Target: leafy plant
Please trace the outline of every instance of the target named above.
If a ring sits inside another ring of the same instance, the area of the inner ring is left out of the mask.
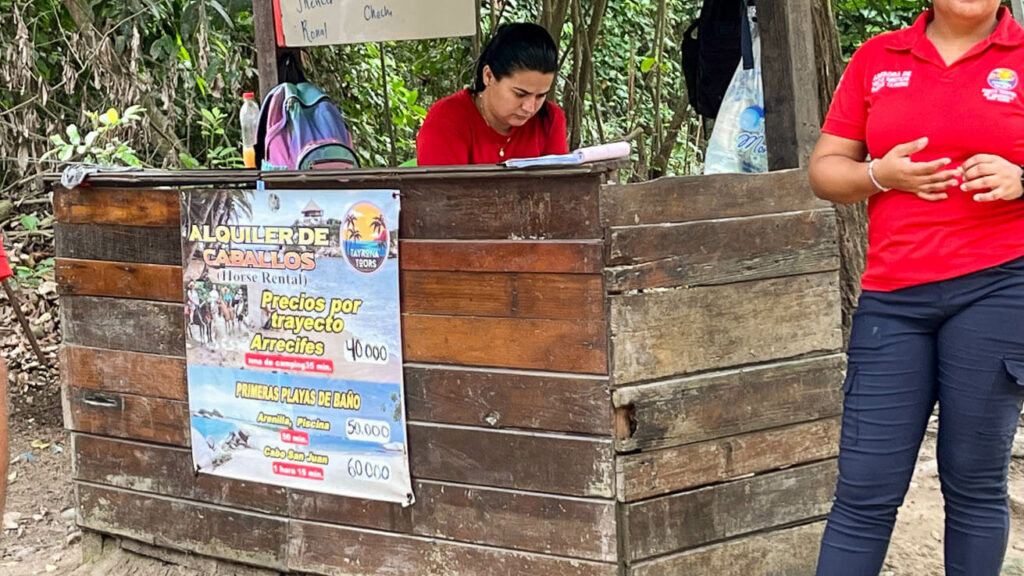
[[[45,259],[38,263],[33,267],[17,264],[13,265],[12,268],[16,280],[19,285],[34,287],[39,285],[44,280],[52,280],[54,276],[54,258],[50,257]]]
[[[842,51],[847,58],[867,39],[883,32],[900,29],[909,26],[922,11],[930,5],[929,0],[833,0]]]
[[[22,226],[25,230],[32,231],[38,229],[39,223],[39,218],[34,215],[24,214],[26,215],[21,215],[19,219]]]
[[[252,0],[0,0],[4,23],[0,28],[0,147],[0,190],[23,187],[29,174],[54,168],[39,156],[51,160],[107,162],[177,168],[238,166],[239,125],[233,119],[240,93],[255,90],[257,83]],[[574,97],[581,100],[580,142],[586,144],[634,135],[636,174],[625,174],[630,178],[699,172],[706,128],[687,106],[681,80],[680,47],[683,33],[699,12],[700,0],[616,0],[607,2],[593,54],[593,84],[581,94],[572,93],[571,63],[577,50],[590,49],[575,42],[574,10],[590,15],[602,1],[586,0],[569,3],[550,0],[480,0],[480,42],[499,24],[517,21],[543,21],[554,5],[570,4],[558,39],[564,60],[554,97],[560,104]],[[415,136],[430,104],[472,83],[474,51],[480,45],[471,38],[439,39],[311,48],[303,60],[308,77],[336,99],[349,121],[362,164],[373,167],[400,162],[415,155]],[[866,37],[908,25],[928,4],[927,0],[814,0],[833,3],[844,53],[848,56]],[[133,104],[147,109],[141,121],[110,128],[87,144],[92,118],[85,111],[128,108]],[[37,136],[55,134],[59,140]]]
[[[227,131],[225,127],[229,117],[216,106],[211,109],[201,108],[199,122],[200,132],[204,142],[205,162],[201,161],[187,152],[179,152],[179,158],[184,166],[191,169],[205,166],[209,168],[235,168],[243,166],[243,160],[237,148],[230,144]]]
[[[50,135],[50,141],[56,146],[45,153],[43,159],[54,156],[61,162],[80,162],[105,166],[116,166],[120,165],[140,167],[142,163],[133,147],[120,137],[124,129],[142,119],[143,110],[140,106],[134,105],[125,109],[122,115],[114,108],[110,108],[104,113],[89,112],[85,113],[91,125],[91,130],[83,135],[76,124],[69,124],[64,131],[66,138],[60,134]]]

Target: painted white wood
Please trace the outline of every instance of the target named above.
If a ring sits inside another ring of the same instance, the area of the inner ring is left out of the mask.
[[[278,31],[283,37],[283,45],[291,47],[465,36],[476,34],[476,0],[279,0],[280,11],[275,15],[279,26]]]

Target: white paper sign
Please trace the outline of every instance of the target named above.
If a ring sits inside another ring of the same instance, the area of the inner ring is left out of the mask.
[[[465,36],[474,35],[476,28],[475,0],[274,0],[278,45],[291,47]]]

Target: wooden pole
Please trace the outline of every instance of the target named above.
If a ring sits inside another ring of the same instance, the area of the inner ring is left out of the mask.
[[[769,170],[778,170],[805,166],[820,132],[817,68],[814,60],[812,0],[772,0],[757,3],[758,26],[761,40],[761,59],[765,109],[765,130]]]
[[[272,88],[280,82],[280,74],[278,66],[278,61],[280,50],[277,45],[273,5],[272,0],[252,0],[253,12],[253,21],[259,80],[260,101],[266,96]]]
[[[29,342],[39,361],[45,365],[45,358],[31,329],[30,325],[21,308],[20,302],[15,292],[11,289],[7,280],[0,281],[0,282],[17,317]]]
[[[7,375],[6,364],[2,357],[0,359],[0,518],[2,518],[3,514],[7,491],[6,487],[8,472],[8,467],[10,458],[8,436],[8,421],[6,397],[7,397]]]

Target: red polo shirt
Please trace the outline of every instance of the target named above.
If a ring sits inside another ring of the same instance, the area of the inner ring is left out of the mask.
[[[828,134],[865,142],[872,158],[883,157],[893,146],[927,136],[928,148],[912,156],[913,161],[929,161],[947,156],[953,169],[977,153],[996,154],[1016,164],[1024,164],[1024,31],[1006,8],[1000,8],[996,30],[948,67],[924,32],[933,15],[930,10],[921,15],[912,27],[871,38],[855,53],[841,81],[822,130]],[[932,203],[896,190],[874,194],[869,200],[869,249],[862,287],[867,290],[887,291],[964,275],[1024,256],[1024,200],[977,202],[971,198],[976,192],[964,192],[955,187],[945,190],[949,199]]]
[[[469,91],[464,90],[436,102],[431,108],[417,137],[417,165],[445,165],[496,164],[514,158],[528,158],[550,154],[563,154],[568,152],[566,120],[564,113],[555,103],[546,102],[546,114],[537,114],[521,127],[513,128],[508,135],[502,135],[489,126],[480,114]]]

